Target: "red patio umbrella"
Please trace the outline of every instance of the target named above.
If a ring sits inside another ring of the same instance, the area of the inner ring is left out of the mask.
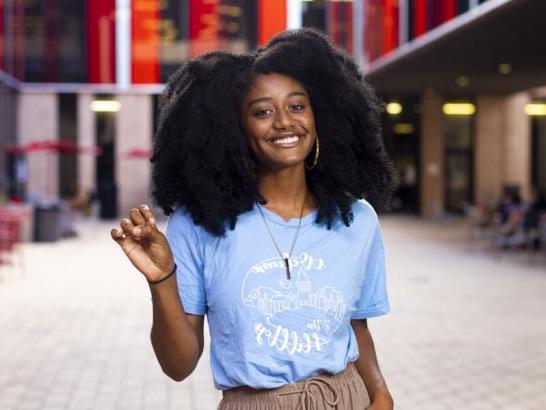
[[[128,159],[147,159],[151,158],[153,153],[150,149],[138,148],[133,148],[125,153],[125,158]]]
[[[22,154],[38,152],[55,152],[63,154],[89,154],[97,156],[102,154],[102,149],[98,146],[93,146],[83,147],[78,145],[71,139],[64,138],[57,141],[49,140],[36,140],[23,145],[9,145],[4,148],[4,152],[12,154]]]
[[[83,147],[76,144],[74,140],[65,138],[58,141],[55,145],[55,149],[58,153],[65,154],[89,154],[97,156],[102,154],[102,149],[98,146],[93,146]]]

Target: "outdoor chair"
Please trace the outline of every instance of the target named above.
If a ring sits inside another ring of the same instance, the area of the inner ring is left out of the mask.
[[[20,245],[21,239],[22,220],[23,215],[16,211],[8,208],[0,207],[0,280],[4,280],[4,274],[8,272],[10,267],[21,274],[24,274],[24,263]]]

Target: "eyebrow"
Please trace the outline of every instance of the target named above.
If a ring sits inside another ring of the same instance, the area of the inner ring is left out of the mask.
[[[260,102],[270,101],[273,98],[267,97],[260,97],[249,102],[248,105],[249,107],[254,104]],[[308,96],[305,92],[299,91],[295,91],[288,94],[287,97],[298,96],[302,96],[306,97]]]

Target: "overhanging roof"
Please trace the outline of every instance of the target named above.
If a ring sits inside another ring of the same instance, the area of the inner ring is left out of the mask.
[[[489,0],[479,6],[371,63],[365,72],[365,78],[382,94],[420,93],[426,88],[431,87],[438,92],[446,94],[508,93],[546,85],[546,0]],[[513,69],[510,75],[499,74],[498,66],[502,63],[510,63]],[[461,76],[469,78],[469,85],[465,87],[458,86],[456,79]]]

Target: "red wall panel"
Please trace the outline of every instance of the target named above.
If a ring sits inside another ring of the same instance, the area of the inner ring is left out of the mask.
[[[88,69],[88,81],[91,83],[113,83],[116,81],[115,72],[115,0],[103,0],[99,1],[87,1],[87,49],[88,57],[87,61]]]
[[[191,16],[190,23],[190,57],[194,57],[219,48],[219,36],[220,24],[218,10],[219,0],[191,0],[190,5],[190,10],[189,15]]]
[[[346,49],[351,55],[353,51],[353,6],[352,2],[330,2],[328,12],[329,19],[328,26],[329,30],[328,34],[334,43],[339,46]]]
[[[341,5],[337,2],[330,2],[329,5],[328,15],[330,20],[328,25],[329,31],[329,35],[333,42],[338,45],[341,44],[339,17]]]
[[[266,44],[268,40],[277,33],[286,30],[287,24],[286,18],[287,12],[287,0],[259,0],[258,7],[258,41],[260,45]]]
[[[139,84],[154,83],[159,83],[159,46],[160,36],[159,32],[160,16],[160,0],[133,0],[131,3],[131,65],[132,83]]]
[[[399,35],[398,28],[399,15],[398,10],[398,4],[397,0],[382,0],[382,22],[383,20],[382,35],[383,39],[382,46],[382,52],[383,54],[391,51],[397,47]]]
[[[382,10],[382,0],[369,0],[368,5],[366,8],[366,43],[365,49],[368,61],[373,61],[381,55],[383,47],[383,41],[382,37],[383,33],[382,23],[383,25]]]
[[[415,37],[419,36],[423,34],[427,31],[427,0],[414,0],[414,35]]]
[[[443,10],[444,14],[443,17],[443,22],[448,21],[455,17],[457,13],[457,0],[443,0]]]
[[[344,3],[345,9],[345,28],[346,26],[345,34],[345,38],[344,45],[346,50],[351,54],[353,54],[353,2],[348,2]]]

